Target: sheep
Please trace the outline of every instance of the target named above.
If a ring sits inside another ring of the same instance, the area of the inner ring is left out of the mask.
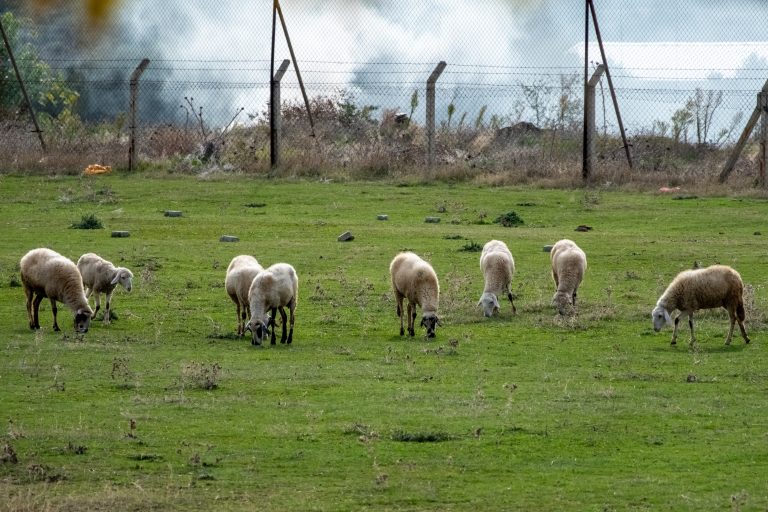
[[[500,308],[498,296],[502,294],[506,295],[512,305],[513,313],[517,313],[510,288],[511,281],[515,271],[515,266],[513,256],[504,242],[496,240],[491,240],[484,245],[480,258],[480,267],[484,277],[484,290],[477,305],[483,308],[485,317],[492,317]]]
[[[250,314],[249,291],[254,277],[264,269],[253,256],[245,255],[240,255],[234,257],[227,268],[225,280],[225,288],[227,293],[236,306],[237,324],[237,336],[243,337],[245,333],[245,326]]]
[[[86,294],[86,298],[90,298],[91,294],[95,293],[95,302],[94,317],[100,308],[100,300],[101,292],[105,293],[105,306],[103,322],[108,325],[111,321],[111,301],[112,295],[118,283],[129,293],[132,289],[133,272],[124,267],[115,267],[112,263],[93,253],[85,253],[78,259],[77,267],[81,274]]]
[[[730,318],[730,326],[725,344],[730,345],[735,323],[737,319],[743,340],[748,344],[750,340],[744,327],[745,313],[743,298],[743,283],[738,272],[727,265],[713,265],[709,267],[683,271],[676,276],[658,300],[652,312],[653,329],[658,333],[665,323],[672,323],[671,312],[678,309],[680,313],[674,320],[674,327],[671,344],[676,345],[679,320],[683,314],[687,314],[691,335],[690,345],[695,344],[693,313],[698,310],[722,307],[727,310]]]
[[[577,290],[583,279],[587,266],[586,254],[572,240],[562,239],[553,245],[550,255],[552,267],[552,275],[556,288],[552,301],[560,315],[565,315],[568,307],[576,307]]]
[[[298,278],[294,267],[286,263],[276,263],[256,275],[252,282],[248,293],[250,308],[250,319],[245,327],[252,332],[252,345],[261,345],[263,337],[268,334],[270,325],[272,325],[271,340],[272,345],[276,344],[275,337],[274,320],[278,309],[282,320],[282,330],[281,343],[291,344],[293,332],[298,295]],[[290,330],[286,336],[286,305],[290,311]],[[266,313],[271,310],[271,316]]]
[[[87,333],[93,313],[84,292],[81,275],[76,266],[71,260],[50,249],[38,248],[30,251],[21,258],[20,263],[21,280],[26,298],[26,306],[30,328],[34,330],[40,329],[39,320],[39,307],[43,298],[50,298],[53,316],[53,327],[54,331],[60,331],[57,321],[57,301],[61,302],[70,308],[74,314],[74,328],[77,333]]]
[[[416,306],[421,306],[423,314],[421,324],[426,330],[426,337],[431,338],[435,337],[436,326],[441,325],[437,312],[439,303],[439,284],[437,276],[431,265],[412,252],[401,252],[395,256],[390,265],[390,272],[393,290],[397,305],[396,311],[400,321],[400,336],[404,336],[403,319],[403,299],[408,298],[407,320],[409,336],[415,336],[414,323],[416,316]]]

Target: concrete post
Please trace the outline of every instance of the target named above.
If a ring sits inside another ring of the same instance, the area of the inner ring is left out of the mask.
[[[445,61],[440,61],[431,74],[427,81],[426,90],[426,118],[427,140],[427,161],[429,166],[434,165],[434,149],[435,127],[435,83],[447,65]]]
[[[270,161],[273,168],[279,165],[280,153],[280,142],[282,130],[281,113],[280,82],[288,67],[291,61],[287,59],[284,59],[277,71],[271,80],[271,86],[270,123]]]

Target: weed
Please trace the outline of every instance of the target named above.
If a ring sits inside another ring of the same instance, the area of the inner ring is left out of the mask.
[[[515,211],[511,211],[501,215],[494,220],[494,223],[499,224],[505,227],[514,227],[523,225],[524,222]]]
[[[481,252],[483,248],[484,247],[480,244],[473,241],[463,245],[461,249],[458,251],[469,252]]]
[[[208,364],[196,362],[182,364],[181,377],[181,382],[184,387],[191,387],[199,389],[210,390],[218,388],[222,367],[217,363]]]
[[[457,437],[444,432],[408,432],[400,430],[397,430],[392,433],[391,438],[394,441],[402,442],[425,443],[434,443],[455,440]]]
[[[103,225],[101,221],[93,214],[89,214],[87,215],[83,215],[80,221],[73,223],[70,227],[73,229],[103,229]]]
[[[12,288],[20,287],[22,286],[19,275],[13,274],[10,276],[9,283],[9,287]]]
[[[118,388],[127,389],[136,388],[135,373],[128,367],[129,360],[124,357],[115,357],[112,362],[111,378],[116,384]]]

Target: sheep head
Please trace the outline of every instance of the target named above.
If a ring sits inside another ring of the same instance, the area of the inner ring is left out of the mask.
[[[573,299],[571,294],[566,292],[556,292],[553,297],[552,304],[557,308],[559,315],[565,316],[573,307]]]
[[[132,282],[133,276],[132,272],[128,269],[123,267],[118,267],[113,278],[110,283],[112,285],[116,285],[118,282],[128,292],[130,292],[132,288]]]
[[[90,309],[82,308],[77,310],[74,319],[74,328],[76,332],[81,333],[87,333],[93,314]]]
[[[659,332],[665,324],[672,324],[672,319],[668,311],[662,306],[657,304],[655,308],[653,309],[652,314],[653,327],[655,332]]]
[[[426,328],[426,334],[427,338],[434,338],[435,336],[436,327],[441,324],[439,319],[435,313],[425,313],[421,321],[421,326]]]
[[[263,339],[269,335],[269,328],[273,323],[273,319],[267,315],[264,320],[253,318],[246,324],[245,329],[251,332],[252,336],[252,345],[261,345]]]
[[[494,294],[486,292],[481,297],[477,305],[483,308],[484,315],[489,318],[499,311],[500,307],[497,296]]]

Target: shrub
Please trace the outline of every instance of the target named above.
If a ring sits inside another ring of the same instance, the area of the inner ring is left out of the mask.
[[[76,229],[102,229],[103,225],[101,221],[93,214],[83,215],[80,222],[76,222],[71,225],[71,228]]]
[[[499,216],[495,219],[494,223],[500,224],[505,227],[513,227],[525,224],[523,220],[515,211],[511,211]]]

